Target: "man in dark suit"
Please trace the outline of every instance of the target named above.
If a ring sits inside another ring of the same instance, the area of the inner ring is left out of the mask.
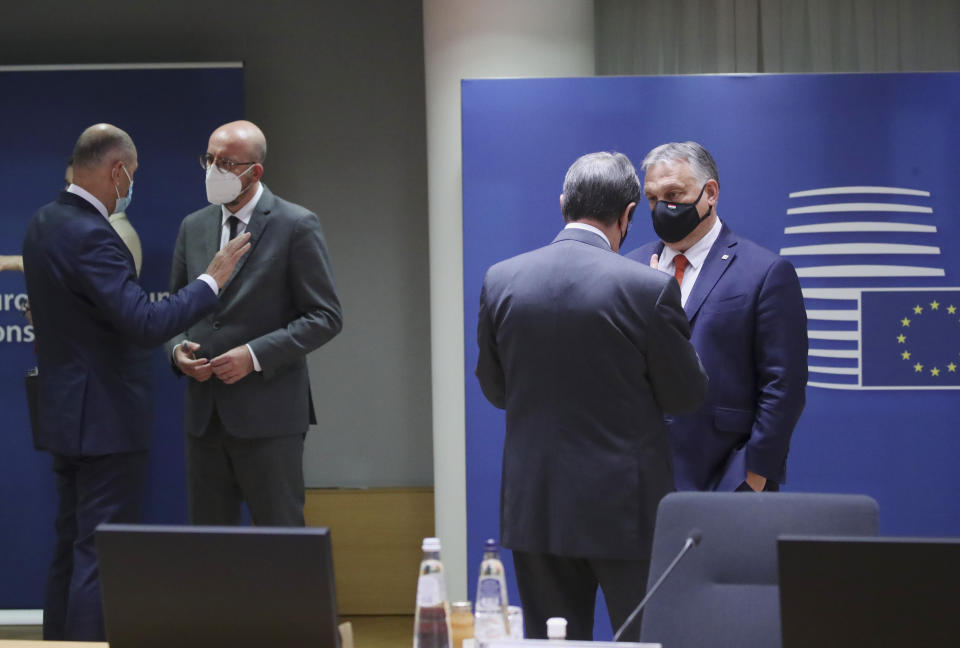
[[[495,264],[484,278],[478,321],[479,356],[476,373],[487,400],[506,411],[506,433],[502,467],[501,522],[502,545],[512,549],[528,637],[545,637],[545,621],[553,615],[568,619],[568,638],[591,640],[597,586],[602,587],[613,627],[619,627],[645,592],[655,512],[660,499],[674,487],[663,413],[691,410],[701,402],[707,381],[690,342],[688,324],[680,306],[678,286],[668,277],[617,255],[641,191],[632,163],[623,154],[595,153],[580,157],[566,173],[560,205],[566,226],[550,245]]]
[[[678,278],[686,314],[691,322],[691,338],[711,379],[706,402],[695,412],[669,419],[677,487],[681,490],[777,490],[785,480],[787,457],[791,435],[804,406],[807,375],[807,342],[805,306],[796,272],[788,261],[735,233],[719,220],[716,208],[719,192],[718,171],[712,156],[696,142],[669,143],[653,149],[643,161],[645,193],[651,207],[654,229],[662,240],[642,246],[627,256]]]
[[[320,222],[311,211],[277,197],[261,183],[267,141],[258,127],[246,120],[225,124],[212,133],[202,163],[206,171],[207,198],[212,204],[187,216],[181,226],[172,263],[171,291],[178,290],[237,230],[249,233],[252,248],[222,291],[217,309],[167,343],[175,370],[187,376],[186,419],[189,511],[194,524],[240,524],[243,501],[256,525],[303,526],[304,490],[302,461],[305,433],[314,420],[306,355],[332,339],[341,330],[342,318]]]
[[[109,223],[109,214],[123,209],[132,196],[133,178],[138,165],[136,148],[127,133],[112,125],[98,124],[83,131],[74,148],[74,181],[52,202],[39,209],[29,221],[23,252],[27,286],[36,333],[39,371],[38,418],[34,432],[38,446],[53,453],[59,499],[56,527],[59,539],[46,586],[44,613],[44,639],[103,641],[104,632],[93,531],[100,522],[139,522],[152,423],[152,355],[149,349],[217,307],[217,289],[226,283],[238,259],[249,249],[245,236],[234,241],[179,292],[153,304],[138,282],[133,257]]]

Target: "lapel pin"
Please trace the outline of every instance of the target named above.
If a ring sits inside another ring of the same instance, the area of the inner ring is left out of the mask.
[[[727,260],[729,257],[729,255],[725,254],[723,254],[721,258],[723,260]]]

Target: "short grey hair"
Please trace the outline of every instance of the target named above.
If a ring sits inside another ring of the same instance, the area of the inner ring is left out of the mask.
[[[693,140],[685,142],[671,142],[656,147],[647,154],[642,163],[641,170],[645,172],[649,167],[662,162],[674,162],[684,160],[688,162],[694,176],[701,186],[712,178],[719,185],[718,169],[715,161],[709,152],[701,145]]]
[[[597,152],[582,156],[575,161],[568,170],[564,179],[561,211],[566,222],[572,222],[587,218],[595,220],[605,225],[616,223],[629,203],[638,201],[641,191],[641,186],[635,168],[627,156],[616,152]]]

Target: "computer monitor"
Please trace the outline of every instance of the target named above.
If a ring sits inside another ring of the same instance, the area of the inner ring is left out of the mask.
[[[778,560],[782,642],[783,648],[886,646],[940,646],[955,645],[960,634],[960,539],[940,539],[876,537],[781,536],[778,541]]]
[[[122,525],[102,524],[97,528],[96,539],[107,637],[111,648],[178,648],[314,646],[320,648],[337,648],[339,641],[330,536],[327,528],[226,527]]]

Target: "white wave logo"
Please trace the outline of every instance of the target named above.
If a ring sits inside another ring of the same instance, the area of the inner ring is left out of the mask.
[[[783,231],[793,245],[781,248],[780,254],[790,259],[796,267],[806,304],[808,320],[810,386],[835,389],[960,389],[960,288],[943,286],[946,275],[936,241],[937,232],[928,191],[882,186],[852,186],[815,189],[790,193],[788,198],[801,204],[786,211],[791,223]],[[876,197],[871,202],[853,201],[864,196]],[[793,225],[802,220],[816,221]]]

